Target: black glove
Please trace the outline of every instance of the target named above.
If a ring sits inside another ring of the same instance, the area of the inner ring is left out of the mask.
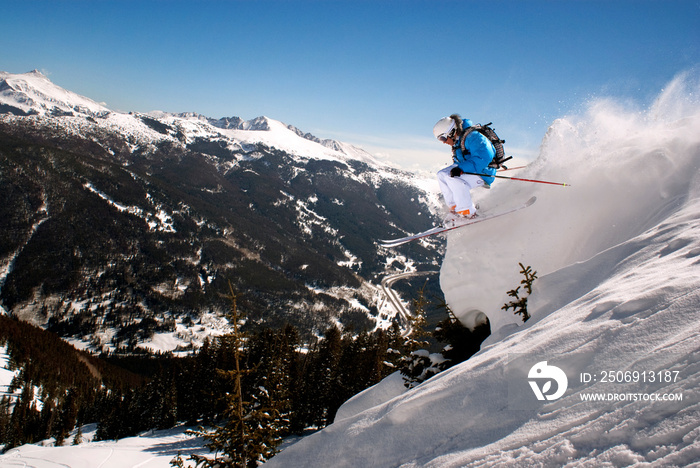
[[[459,166],[455,167],[451,170],[450,175],[452,177],[458,177],[463,174],[463,172]]]

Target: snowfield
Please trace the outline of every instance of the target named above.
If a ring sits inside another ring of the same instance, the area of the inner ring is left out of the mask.
[[[96,429],[95,425],[87,425],[83,430],[83,443],[76,445],[68,445],[61,447],[51,447],[51,441],[47,441],[47,446],[29,444],[9,451],[0,457],[0,468],[19,467],[46,468],[64,467],[77,468],[124,468],[128,467],[151,468],[164,468],[170,466],[169,462],[180,454],[185,458],[190,454],[208,452],[203,446],[203,439],[185,435],[185,428],[180,427],[168,430],[152,431],[137,436],[114,441],[91,441]],[[70,443],[74,436],[74,432],[66,443]]]
[[[489,317],[493,333],[476,356],[407,391],[396,374],[345,403],[332,425],[285,448],[264,466],[275,467],[485,467],[700,466],[700,126],[700,83],[697,76],[683,75],[672,81],[648,110],[630,109],[610,100],[594,101],[582,115],[566,117],[554,122],[544,140],[539,158],[518,176],[570,183],[567,188],[497,180],[492,189],[475,194],[484,212],[537,195],[537,204],[516,214],[449,234],[440,280],[450,307],[467,323],[484,314]],[[161,439],[145,437],[96,446],[94,442],[74,447],[50,448],[24,446],[0,456],[0,466],[130,466],[167,467],[173,453],[161,449],[191,443],[169,433]],[[519,261],[539,272],[528,308],[533,317],[526,323],[500,307],[509,300],[506,291],[520,284]],[[152,444],[148,460],[132,453],[135,444]],[[121,465],[109,465],[123,456]]]

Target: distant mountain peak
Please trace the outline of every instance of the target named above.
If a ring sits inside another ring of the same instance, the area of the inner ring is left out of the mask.
[[[101,115],[111,112],[108,108],[90,99],[55,85],[46,75],[36,69],[27,73],[21,74],[13,74],[5,72],[0,72],[0,111],[17,115],[50,115],[59,116],[64,115],[68,116],[79,115]]]
[[[216,127],[224,129],[250,130],[255,131],[271,131],[270,119],[264,116],[260,116],[250,120],[244,120],[239,117],[234,116],[232,117],[225,117],[218,119],[207,119],[210,124]]]
[[[48,79],[48,77],[43,73],[37,69],[35,69],[27,73],[27,75],[32,75],[42,77]]]

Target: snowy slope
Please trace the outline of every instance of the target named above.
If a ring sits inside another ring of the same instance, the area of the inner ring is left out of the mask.
[[[4,345],[0,347],[0,396],[8,394],[8,390],[11,383],[13,379],[17,374],[19,372],[9,370],[9,356],[7,353],[7,347]]]
[[[341,408],[342,419],[284,451],[265,465],[274,467],[332,466],[336,467],[375,466],[627,466],[639,463],[648,466],[684,466],[700,462],[700,263],[700,112],[697,83],[684,76],[669,84],[652,108],[644,112],[628,111],[610,101],[595,102],[583,116],[556,121],[545,140],[540,157],[525,175],[574,184],[569,189],[502,183],[480,199],[482,206],[496,206],[537,193],[538,204],[509,220],[450,235],[441,280],[450,305],[464,318],[475,308],[488,314],[496,332],[485,349],[468,361],[441,374],[414,389],[356,414]],[[504,292],[518,284],[518,260],[540,272],[529,308],[534,317],[523,327],[499,308],[507,299]],[[542,360],[560,368],[568,377],[568,389],[560,399],[540,403],[529,388],[529,370]],[[368,392],[371,399],[383,393],[391,397],[394,383],[389,380],[387,390]],[[619,401],[581,401],[594,395]],[[500,271],[514,270],[511,278],[500,279]],[[360,410],[367,406],[356,400],[350,403]],[[611,382],[611,375],[622,377],[623,383]],[[678,398],[682,401],[654,401],[659,398]]]
[[[69,114],[78,113],[92,115],[103,114],[110,111],[106,107],[90,99],[64,89],[52,83],[47,77],[37,70],[23,74],[12,74],[0,71],[0,106],[4,105],[12,107],[28,114],[36,114],[40,115],[62,113]]]
[[[191,454],[201,454],[209,451],[203,448],[203,440],[186,434],[183,427],[158,431],[150,431],[135,437],[124,438],[118,441],[92,441],[96,428],[94,424],[83,427],[82,444],[52,447],[52,439],[45,445],[26,445],[12,449],[0,456],[0,468],[19,467],[50,468],[58,467],[81,468],[123,468],[127,467],[152,468],[169,468],[171,460],[179,454],[184,458]],[[69,441],[75,438],[75,431],[70,434]]]

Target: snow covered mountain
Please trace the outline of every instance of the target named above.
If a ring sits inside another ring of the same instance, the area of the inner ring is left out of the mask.
[[[47,77],[37,70],[24,74],[12,74],[0,71],[0,111],[13,113],[17,115],[75,115],[79,114],[94,115],[101,115],[111,112],[106,107],[80,95],[66,90],[52,83]]]
[[[434,194],[424,190],[412,174],[389,168],[358,147],[331,140],[323,140],[265,116],[248,121],[233,117],[214,119],[195,114],[119,113],[53,84],[37,70],[26,74],[0,73],[0,184],[13,189],[3,191],[0,217],[9,223],[0,236],[0,301],[10,313],[42,325],[93,349],[142,346],[160,350],[185,349],[200,342],[207,333],[220,333],[222,312],[227,306],[221,295],[232,281],[254,323],[275,326],[289,322],[312,334],[336,322],[362,329],[386,324],[396,312],[382,305],[381,276],[391,270],[434,269],[439,242],[396,253],[379,247],[374,239],[425,228],[433,223]]]
[[[167,140],[178,141],[187,144],[202,138],[227,138],[233,147],[260,144],[281,149],[301,157],[335,160],[357,160],[372,164],[376,168],[387,169],[385,165],[360,148],[334,140],[322,140],[293,126],[263,116],[248,121],[235,117],[213,119],[194,113],[171,114],[155,111],[145,115],[134,113],[126,114],[112,111],[103,105],[57,86],[38,70],[23,74],[13,74],[0,71],[0,112],[19,116],[78,117],[72,121],[62,121],[60,125],[78,132],[94,125],[128,134],[132,138],[142,144],[153,144]],[[85,121],[79,117],[92,118]]]
[[[393,377],[355,397],[341,409],[334,424],[288,448],[265,465],[272,467],[334,466],[341,467],[621,466],[697,466],[700,461],[700,229],[700,110],[698,78],[683,76],[670,83],[651,108],[643,112],[625,109],[612,101],[595,101],[584,115],[557,120],[545,138],[539,159],[527,170],[527,176],[572,183],[567,189],[499,183],[479,200],[483,207],[499,206],[537,193],[538,201],[532,208],[504,220],[450,235],[441,280],[448,302],[465,321],[477,319],[483,313],[489,317],[494,333],[487,341],[491,344],[469,360],[408,391]],[[528,306],[533,318],[525,324],[499,308],[509,299],[504,292],[518,285],[518,261],[531,266],[540,273]],[[538,379],[537,370],[558,368],[567,378],[566,383],[555,373]],[[539,402],[533,386],[556,398]]]

